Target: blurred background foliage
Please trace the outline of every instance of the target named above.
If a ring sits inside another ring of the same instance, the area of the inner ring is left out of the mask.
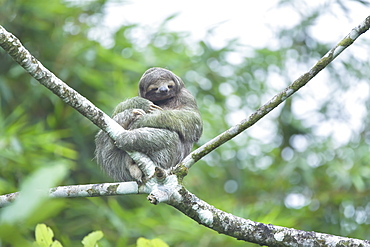
[[[370,177],[369,80],[370,66],[368,60],[358,58],[361,52],[370,53],[368,33],[350,48],[304,88],[253,127],[208,155],[194,166],[185,180],[187,188],[201,198],[216,207],[241,217],[265,223],[363,239],[370,239]],[[324,12],[329,13],[338,6],[344,11],[340,18],[350,18],[344,14],[351,4],[362,4],[368,8],[367,1],[332,1],[318,9],[307,6],[303,12],[297,1],[281,1],[276,7],[291,8],[300,14],[301,22],[292,28],[272,28],[276,38],[270,47],[256,48],[242,46],[237,39],[220,48],[212,47],[207,36],[203,41],[189,42],[189,34],[169,31],[167,25],[175,16],[169,16],[158,28],[130,24],[115,30],[109,37],[103,36],[105,9],[108,4],[118,4],[113,0],[79,1],[56,1],[1,0],[0,24],[19,38],[29,51],[60,78],[110,115],[116,104],[137,94],[137,83],[142,73],[151,66],[167,67],[181,77],[196,97],[204,122],[204,133],[198,145],[203,144],[250,114],[304,72],[334,45],[320,42],[312,37],[312,27]],[[29,76],[25,71],[0,49],[0,195],[18,191],[23,184],[63,185],[107,182],[112,181],[101,172],[94,162],[94,135],[99,129],[88,121]],[[100,242],[101,246],[133,246],[139,237],[162,239],[171,246],[247,246],[243,242],[221,235],[198,224],[167,205],[152,206],[146,202],[145,195],[113,197],[73,199],[41,199],[37,195],[28,197],[35,207],[22,215],[8,219],[11,211],[28,209],[29,203],[0,210],[0,246],[26,246],[33,241],[34,229],[37,223],[45,223],[53,229],[56,237],[65,246],[80,246],[80,240],[91,231],[102,230],[105,236]],[[64,176],[53,174],[66,171]],[[238,63],[231,58],[239,56]]]

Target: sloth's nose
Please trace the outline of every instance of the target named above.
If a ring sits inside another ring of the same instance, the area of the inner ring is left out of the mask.
[[[164,92],[168,92],[168,88],[166,86],[162,86],[159,88],[159,92],[164,93]]]

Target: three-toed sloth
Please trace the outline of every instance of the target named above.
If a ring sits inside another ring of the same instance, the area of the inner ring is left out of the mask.
[[[195,99],[186,88],[182,80],[169,70],[161,68],[151,68],[144,73],[139,82],[139,96],[127,100],[120,103],[115,109],[113,115],[113,119],[118,122],[121,126],[127,130],[122,138],[124,150],[140,152],[146,155],[153,161],[155,165],[166,169],[174,166],[180,162],[190,153],[194,143],[198,141],[202,133],[202,120]],[[116,147],[110,137],[104,132],[100,130],[96,136],[96,151],[95,151],[97,162],[111,177],[118,181],[135,181],[142,182],[143,178],[143,174],[137,165],[129,156],[126,152]]]

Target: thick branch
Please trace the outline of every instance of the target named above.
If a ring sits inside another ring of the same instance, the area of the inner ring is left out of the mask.
[[[253,125],[297,91],[304,86],[315,76],[339,55],[344,50],[354,42],[359,36],[367,31],[370,27],[370,15],[359,26],[355,28],[342,40],[315,64],[309,71],[302,75],[286,88],[275,96],[269,101],[263,105],[246,119],[206,143],[190,154],[183,160],[182,164],[189,168],[196,162],[203,157],[224,143],[230,140]]]
[[[333,246],[337,247],[344,246],[357,246],[370,247],[370,241],[347,238],[333,235],[311,232],[307,232],[290,228],[283,227],[260,223],[238,217],[220,210],[206,203],[179,185],[173,180],[174,176],[168,179],[168,183],[158,186],[151,195],[157,200],[159,191],[168,198],[167,203],[174,207],[197,222],[220,233],[242,240],[268,246]],[[139,188],[135,182],[123,182],[121,183],[112,183],[64,186],[57,187],[49,190],[49,196],[53,198],[78,197],[87,197],[121,195],[148,193],[152,188],[141,186]],[[0,207],[4,207],[14,200],[21,193],[17,192],[11,194],[0,196]],[[164,195],[159,195],[160,199]]]
[[[184,188],[180,189],[181,198],[177,197],[175,200],[170,200],[169,204],[176,208],[199,223],[222,234],[225,234],[233,237],[237,239],[268,246],[326,246],[331,247],[350,246],[357,247],[355,246],[370,247],[370,241],[347,238],[333,235],[313,232],[307,232],[300,230],[260,223],[238,217],[220,210],[208,204],[189,192]]]

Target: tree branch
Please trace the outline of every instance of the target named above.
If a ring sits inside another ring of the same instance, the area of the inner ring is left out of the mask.
[[[339,54],[353,43],[356,39],[370,28],[370,16],[368,16],[360,25],[352,29],[352,31],[333,48],[322,57],[309,71],[302,75],[286,88],[272,98],[253,113],[246,119],[217,136],[200,147],[191,153],[180,163],[189,168],[196,162],[203,157],[224,143],[230,140],[253,125],[297,91],[308,83],[316,75],[336,58]]]
[[[44,86],[58,96],[66,103],[78,111],[84,116],[90,120],[101,129],[108,133],[108,134],[115,142],[118,148],[120,145],[120,139],[121,141],[120,135],[127,130],[123,128],[115,121],[84,97],[70,87],[42,65],[21,43],[14,35],[8,32],[0,25],[0,46],[19,64],[33,77]],[[146,176],[152,176],[154,173],[155,165],[146,155],[136,152],[128,152],[126,151],[142,170]]]
[[[218,209],[196,197],[184,188],[180,190],[181,198],[177,197],[169,201],[169,204],[201,224],[220,233],[233,237],[239,240],[243,240],[261,245],[274,246],[318,246],[337,247],[344,246],[360,247],[370,246],[370,241],[348,238],[327,234],[312,232],[307,232],[300,230],[255,222],[248,219],[241,218],[225,212]]]
[[[366,247],[370,246],[370,241],[348,238],[327,234],[312,232],[307,232],[300,230],[256,222],[227,213],[212,206],[198,198],[180,185],[176,185],[174,176],[169,176],[169,184],[174,189],[170,190],[166,183],[157,187],[148,197],[150,201],[155,200],[152,204],[157,204],[162,198],[166,198],[166,202],[197,222],[219,233],[233,237],[237,239],[268,246],[324,246],[331,247],[350,246],[354,247],[359,246]],[[122,182],[120,183],[111,183],[82,185],[60,186],[49,190],[49,196],[53,198],[78,197],[90,197],[148,193],[145,188],[138,187],[136,182]],[[21,193],[18,192],[0,196],[0,207],[6,206],[14,200]]]
[[[115,183],[91,184],[83,185],[79,185],[61,186],[49,189],[48,196],[52,198],[64,198],[87,197],[108,196],[117,195],[121,195],[150,193],[150,191],[146,190],[146,187],[138,187],[138,184],[135,182],[119,182]],[[8,205],[16,199],[21,193],[19,192],[9,194],[0,196],[0,208]]]

